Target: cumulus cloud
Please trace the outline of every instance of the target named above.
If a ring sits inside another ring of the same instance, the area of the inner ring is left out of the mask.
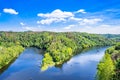
[[[83,17],[79,17],[75,16],[78,15],[73,12],[62,11],[58,9],[55,10],[50,13],[44,13],[46,14],[42,13],[37,14],[37,16],[41,17],[41,20],[37,21],[38,24],[44,24],[42,25],[46,24],[49,25],[53,23],[56,23],[61,22],[61,24],[64,23],[68,23],[69,24],[71,22],[76,22],[78,24],[79,23],[81,25],[87,25],[85,24],[89,25],[87,24],[91,25],[95,24],[99,22],[100,22],[104,21],[100,18],[95,18],[97,17],[91,18]],[[81,10],[75,11],[78,13],[86,13],[84,9],[79,9]],[[85,14],[81,14],[79,15],[83,15]]]
[[[17,11],[11,8],[6,8],[2,10],[4,11],[2,12],[6,13],[13,14],[17,15],[19,13]]]
[[[115,11],[110,10],[106,10],[98,12],[87,12],[83,9],[81,9],[77,11],[70,12],[66,11],[63,11],[58,9],[56,10],[55,10],[50,13],[38,13],[40,14],[36,15],[40,17],[40,20],[36,22],[38,23],[38,24],[46,26],[46,29],[49,31],[56,31],[60,32],[73,31],[81,32],[96,33],[105,33],[120,34],[120,28],[119,24],[120,20],[118,17],[116,20],[116,16],[117,18],[119,14],[119,10],[113,10]],[[53,29],[54,27],[55,29],[56,30],[51,29],[51,25]],[[109,11],[109,15],[108,13]],[[53,23],[55,24],[52,24]]]
[[[45,14],[39,13],[38,16],[48,18],[65,18],[73,16],[74,15],[70,12],[62,11],[59,9],[54,10],[53,12]]]
[[[53,12],[44,14],[42,13],[37,14],[37,16],[41,17],[42,18],[46,18],[39,21],[37,21],[37,23],[42,24],[50,24],[56,22],[66,21],[66,19],[74,16],[75,15],[71,12],[62,11],[59,9],[54,10]]]

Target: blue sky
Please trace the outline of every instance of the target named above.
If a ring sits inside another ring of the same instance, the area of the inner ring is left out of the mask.
[[[36,31],[53,31],[58,32],[75,31],[79,32],[98,33],[103,33],[120,34],[120,0],[77,0],[16,0],[18,1],[12,0],[0,0],[0,31],[29,31],[27,30]]]

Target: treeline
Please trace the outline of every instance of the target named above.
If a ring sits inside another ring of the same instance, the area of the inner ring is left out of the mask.
[[[19,45],[25,47],[35,47],[46,50],[45,51],[45,54],[43,59],[42,62],[42,69],[45,70],[50,66],[62,64],[65,61],[72,57],[78,51],[80,51],[87,48],[97,46],[105,46],[114,44],[115,41],[104,37],[98,34],[78,33],[80,32],[66,32],[62,33],[48,32],[0,32],[0,43],[2,46],[11,47],[11,45]],[[9,42],[9,46],[8,44]]]
[[[120,80],[120,43],[119,41],[116,45],[111,47],[106,50],[104,57],[98,65],[98,67],[97,78],[95,79],[100,80]]]

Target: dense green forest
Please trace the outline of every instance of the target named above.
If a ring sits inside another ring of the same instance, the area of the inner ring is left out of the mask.
[[[111,47],[107,49],[103,58],[98,65],[97,80],[120,80],[120,43],[119,41],[116,45]]]
[[[98,34],[90,34],[86,33],[72,32],[63,32],[59,33],[51,32],[32,32],[28,31],[30,32],[0,32],[0,61],[3,61],[1,62],[0,63],[0,68],[1,68],[10,62],[13,58],[18,56],[18,54],[22,52],[26,47],[36,47],[44,50],[45,51],[43,60],[42,61],[42,70],[46,70],[49,67],[55,65],[59,65],[63,63],[69,59],[79,51],[82,51],[84,49],[97,46],[106,46],[115,44],[115,41],[117,40],[107,38],[102,35]],[[5,57],[5,58],[3,57],[4,55]]]

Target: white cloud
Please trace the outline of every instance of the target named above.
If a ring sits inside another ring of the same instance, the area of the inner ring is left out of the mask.
[[[2,10],[4,11],[3,12],[11,14],[13,14],[17,15],[19,13],[17,11],[11,8],[6,8]]]
[[[76,26],[77,25],[69,25],[69,26],[62,28],[68,30]]]
[[[75,21],[80,21],[84,19],[81,18],[71,17],[68,19]]]
[[[103,20],[99,18],[94,18],[88,19],[88,18],[74,17],[77,15],[73,13],[75,12],[70,12],[62,11],[58,9],[56,10],[52,11],[54,12],[43,14],[44,13],[40,13],[36,16],[38,16],[42,18],[40,21],[37,21],[38,24],[48,24],[49,25],[53,23],[61,22],[64,23],[62,22],[66,23],[65,22],[69,23],[69,21],[75,21],[80,24],[82,25],[91,24],[97,24],[95,23],[99,22]],[[76,12],[78,13],[86,13],[84,9],[81,9]]]
[[[83,9],[81,9],[75,12],[76,13],[88,13]]]
[[[103,21],[103,20],[99,18],[89,19],[85,18],[87,19],[83,19],[78,23],[81,25],[92,25],[97,23]]]
[[[20,22],[20,25],[22,26],[26,25],[22,22]]]
[[[75,16],[70,12],[62,11],[59,9],[54,10],[53,12],[45,14],[41,13],[38,14],[38,16],[46,18],[67,18],[73,16]]]
[[[44,26],[46,26],[44,30],[51,31],[56,31],[60,32],[73,31],[81,32],[96,33],[105,33],[120,34],[120,28],[119,24],[120,20],[119,18],[116,19],[116,16],[118,17],[119,14],[118,15],[119,11],[118,10],[114,10],[114,14],[112,10],[106,10],[99,12],[90,13],[89,11],[89,13],[87,12],[83,9],[81,9],[75,12],[74,10],[74,12],[62,11],[58,9],[56,10],[55,10],[50,13],[39,13],[38,16],[39,16],[41,20],[36,22],[41,25],[41,24],[45,25],[43,24],[49,24]],[[110,12],[108,15],[108,11]],[[51,25],[52,26],[52,28],[51,30]],[[54,28],[53,26],[57,26],[55,27]],[[85,14],[82,13],[87,13]],[[115,13],[116,15],[114,15]],[[55,24],[52,24],[53,23]]]
[[[44,14],[42,13],[38,13],[40,14],[36,15],[42,18],[46,18],[39,21],[37,21],[37,23],[44,24],[50,24],[55,22],[59,22],[64,21],[62,22],[66,21],[66,19],[74,16],[75,15],[71,12],[62,11],[59,9],[54,10],[53,12]]]
[[[66,21],[66,20],[62,18],[58,19],[60,18],[48,18],[50,19],[46,19],[39,21],[36,22],[39,24],[50,24],[54,22],[57,22]]]
[[[81,25],[87,25],[90,24],[88,25],[98,24],[96,23],[104,21],[100,18],[82,18],[72,17],[70,18],[69,19],[69,20],[74,21],[80,24]]]

